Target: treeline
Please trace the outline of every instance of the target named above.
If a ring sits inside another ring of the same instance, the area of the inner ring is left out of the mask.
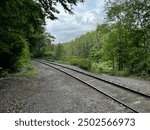
[[[34,57],[51,56],[51,49],[52,47],[51,42],[53,41],[54,37],[49,34],[45,33],[45,19],[47,18],[51,18],[49,19],[53,20],[58,18],[54,14],[59,13],[61,12],[55,8],[59,2],[62,6],[67,12],[72,13],[72,5],[76,5],[78,1],[79,2],[83,2],[83,0],[72,0],[74,1],[66,0],[56,0],[58,1],[50,0],[1,0],[0,5],[0,68],[6,69],[12,72],[13,71],[21,71],[22,68],[27,66],[30,61],[30,57]]]
[[[104,24],[98,25],[96,31],[90,32],[87,33],[67,43],[63,44],[62,50],[64,50],[61,56],[63,60],[73,64],[77,64],[77,65],[90,70],[97,72],[102,72],[115,73],[123,75],[134,74],[146,76],[150,76],[150,10],[150,0],[108,0],[105,6],[106,14],[106,20]]]

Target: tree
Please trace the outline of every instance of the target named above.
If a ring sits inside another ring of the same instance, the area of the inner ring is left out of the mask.
[[[149,45],[150,37],[149,33],[150,29],[150,14],[149,10],[150,6],[150,1],[148,0],[108,0],[106,6],[107,16],[107,20],[108,20],[110,24],[114,24],[115,25],[118,32],[118,41],[117,41],[119,46],[117,54],[119,54],[118,64],[119,70],[126,68],[127,68],[131,71],[129,72],[139,73],[143,73],[143,72],[148,74],[150,72],[149,67],[150,63],[149,62],[150,47],[149,49],[150,43]]]
[[[43,10],[43,12],[46,16],[46,17],[51,19],[52,20],[56,19],[58,18],[54,15],[57,13],[58,14],[61,12],[56,8],[59,3],[65,10],[66,11],[70,13],[71,14],[73,14],[72,7],[73,5],[77,5],[78,2],[84,2],[84,0],[37,0],[41,5],[41,6]]]
[[[55,58],[56,60],[60,60],[64,55],[64,50],[63,45],[59,43],[59,45],[58,43],[55,47],[55,51],[54,49],[55,53]]]
[[[45,23],[45,18],[49,18],[52,20],[56,19],[55,13],[59,13],[59,11],[55,8],[57,4],[61,4],[64,9],[70,13],[74,13],[72,11],[72,5],[76,5],[78,2],[82,2],[82,0],[30,0],[1,0],[0,9],[0,66],[3,68],[9,69],[13,71],[20,70],[22,66],[23,66],[29,62],[30,56],[30,54],[33,55],[33,53],[36,49],[35,48],[41,47],[45,48],[48,39],[45,35],[45,31],[44,27]]]
[[[74,57],[77,59],[84,58],[88,59],[89,57],[95,66],[100,67],[96,70],[106,68],[108,73],[108,69],[115,72],[127,72],[145,75],[150,75],[150,10],[149,12],[150,6],[150,0],[107,0],[105,7],[106,13],[106,23],[98,25],[96,31],[89,32],[73,40],[68,43],[64,44],[65,53],[67,56]]]

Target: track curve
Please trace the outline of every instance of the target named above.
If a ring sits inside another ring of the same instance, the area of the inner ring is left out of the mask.
[[[92,75],[81,72],[81,71],[69,68],[62,65],[50,62],[49,61],[37,60],[37,61],[49,66],[58,70],[76,79],[92,88],[110,98],[126,107],[136,113],[143,112],[150,112],[150,96],[139,92],[131,89],[127,89],[126,87],[119,85],[115,83],[113,83],[104,79],[99,79],[101,78]],[[100,82],[104,82],[104,84],[110,84],[111,86],[111,87],[108,85],[104,85],[106,87],[99,87],[103,85],[103,84]],[[98,84],[95,84],[96,83]]]

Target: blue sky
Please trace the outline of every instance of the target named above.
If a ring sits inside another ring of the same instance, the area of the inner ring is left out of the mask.
[[[71,40],[78,36],[79,36],[89,31],[91,31],[95,29],[97,25],[98,24],[103,22],[104,16],[104,0],[87,0],[83,3],[79,3],[75,8],[74,6],[74,15],[71,15],[67,13],[65,13],[63,9],[59,6],[57,7],[61,12],[61,13],[57,15],[58,19],[58,20],[53,21],[49,20],[47,20],[46,31],[49,32],[56,37],[56,41],[54,42],[66,42]]]

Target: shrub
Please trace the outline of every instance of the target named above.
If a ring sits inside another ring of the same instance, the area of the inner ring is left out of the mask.
[[[91,68],[91,61],[88,59],[81,58],[77,57],[68,57],[64,59],[66,62],[72,65],[78,66],[78,67],[83,69],[86,70],[90,70]]]
[[[109,61],[105,62],[103,62],[97,63],[93,62],[92,65],[92,69],[91,67],[92,72],[99,73],[109,73],[113,70],[112,69],[111,65]]]
[[[5,37],[1,39],[1,43],[2,43],[0,50],[0,62],[1,60],[0,66],[5,69],[10,69],[12,71],[20,71],[23,66],[29,61],[29,53],[28,44],[21,34],[17,33],[7,32],[8,36],[7,38]]]
[[[91,62],[87,59],[83,59],[79,58],[81,59],[73,59],[71,62],[71,64],[75,65],[85,70],[90,70],[91,68]]]

